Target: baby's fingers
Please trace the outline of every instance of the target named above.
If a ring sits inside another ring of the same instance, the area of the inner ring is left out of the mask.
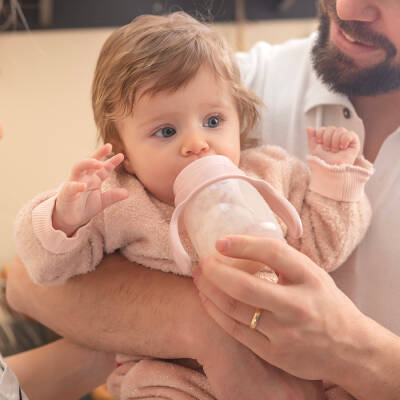
[[[118,153],[109,159],[102,163],[103,167],[103,168],[97,172],[97,174],[100,178],[102,180],[106,179],[112,171],[122,163],[124,159],[124,155],[122,153]]]
[[[74,200],[75,200],[77,194],[84,192],[87,188],[87,184],[83,182],[70,181],[65,183],[64,183],[57,197],[59,202],[60,201],[70,202]]]
[[[129,195],[127,190],[123,188],[115,188],[117,189],[112,189],[107,191],[102,194],[102,205],[103,209],[104,209],[111,205],[115,203],[126,199]]]
[[[307,127],[307,133],[308,143],[309,153],[313,153],[314,150],[317,145],[316,130],[312,127],[308,126],[310,127]]]
[[[309,126],[307,128],[307,134],[309,139],[310,139],[316,136],[316,131],[313,127]]]
[[[340,138],[340,148],[341,150],[345,150],[350,147],[354,149],[359,149],[360,144],[358,136],[355,132],[345,130],[347,131],[343,132]]]
[[[326,128],[325,128],[320,138],[321,138],[322,142],[320,142],[322,146],[325,151],[331,151],[331,147],[332,139],[333,135],[337,128],[330,126]]]
[[[340,127],[335,130],[332,136],[331,143],[331,151],[335,153],[341,150],[343,150],[341,146],[341,140],[344,134],[345,135],[347,131],[348,133],[347,129]]]
[[[95,151],[95,153],[90,157],[103,162],[106,156],[110,154],[112,150],[112,146],[110,143],[106,143],[108,144],[105,144]]]
[[[360,149],[360,141],[359,137],[356,133],[351,131],[350,134],[350,140],[349,147],[354,148],[352,149],[357,149],[358,152]]]
[[[341,134],[340,139],[340,150],[346,150],[349,146],[351,138],[347,131]]]
[[[70,178],[71,181],[79,181],[81,178],[83,174],[91,173],[95,173],[96,172],[102,168],[103,164],[102,162],[92,158],[82,160],[73,166]]]
[[[111,158],[107,160],[104,164],[104,167],[109,173],[122,163],[124,159],[124,155],[122,153],[118,153]]]

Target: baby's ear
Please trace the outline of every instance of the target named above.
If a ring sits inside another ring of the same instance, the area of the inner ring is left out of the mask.
[[[127,172],[133,175],[135,174],[133,167],[130,161],[124,153],[124,158],[123,165],[124,167]]]

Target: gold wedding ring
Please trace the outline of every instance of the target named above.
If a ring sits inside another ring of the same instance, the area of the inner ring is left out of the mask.
[[[256,328],[261,315],[261,310],[258,308],[257,308],[253,316],[251,321],[250,326],[251,329],[255,329]]]

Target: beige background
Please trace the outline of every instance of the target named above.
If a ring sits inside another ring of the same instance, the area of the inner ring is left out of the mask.
[[[13,221],[19,208],[36,194],[44,190],[58,186],[61,181],[67,178],[72,164],[77,160],[90,154],[96,146],[95,132],[90,103],[90,88],[93,70],[100,47],[112,29],[92,29],[90,30],[76,30],[33,32],[0,33],[0,120],[4,124],[5,135],[0,146],[1,193],[0,222],[0,268],[11,260],[14,255],[13,242]],[[274,43],[279,43],[289,38],[307,36],[315,27],[315,20],[265,22],[246,24],[240,26],[229,24],[219,24],[214,27],[222,33],[236,49],[239,43],[246,50],[255,42],[262,39]]]

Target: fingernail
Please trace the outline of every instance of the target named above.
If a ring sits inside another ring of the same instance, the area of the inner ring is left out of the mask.
[[[216,247],[218,251],[223,252],[227,251],[229,247],[229,240],[225,238],[223,239],[219,239],[216,243]]]

